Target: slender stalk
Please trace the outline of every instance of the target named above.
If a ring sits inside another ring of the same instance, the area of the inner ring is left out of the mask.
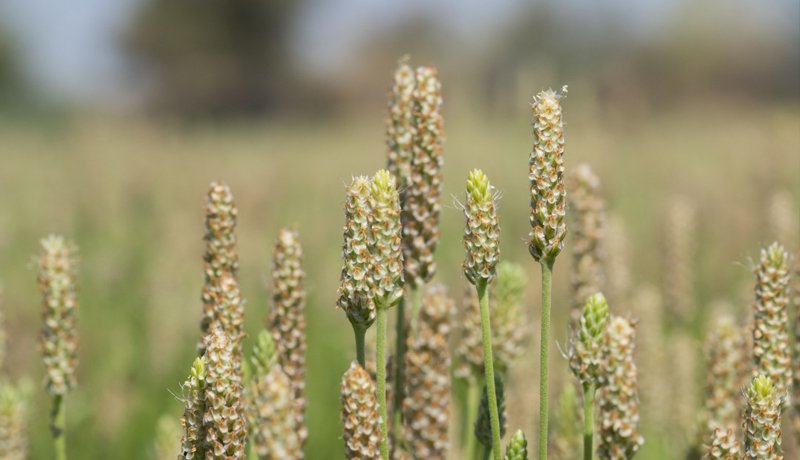
[[[541,259],[542,291],[541,332],[540,365],[540,408],[539,431],[539,460],[547,460],[548,412],[548,372],[549,350],[549,338],[552,282],[552,274],[553,262]]]
[[[386,322],[387,308],[382,305],[377,308],[377,356],[376,360],[378,405],[380,420],[381,432],[380,451],[383,460],[389,460],[387,422],[386,391],[385,347],[386,343]]]
[[[480,397],[481,386],[479,381],[470,379],[467,396],[467,407],[464,431],[464,435],[466,442],[465,451],[467,460],[475,460],[476,456],[476,451],[477,439],[473,431],[478,414],[478,409]]]
[[[501,444],[499,419],[495,385],[493,358],[492,354],[491,333],[490,317],[488,303],[488,282],[482,279],[476,286],[480,304],[484,358],[485,375],[490,412],[490,418],[492,433],[492,453],[494,460],[501,460]]]
[[[397,317],[395,326],[396,335],[394,369],[393,400],[392,410],[395,423],[394,425],[395,429],[393,433],[395,441],[399,438],[399,425],[404,389],[403,381],[404,359],[406,347],[405,332],[405,296],[402,296],[397,305]]]
[[[594,417],[594,409],[595,385],[589,384],[584,387],[584,460],[592,460],[593,456],[593,439]]]
[[[67,460],[66,449],[66,435],[65,431],[66,407],[64,396],[60,394],[55,394],[53,398],[53,407],[51,415],[51,430],[54,440],[55,456],[56,460]]]
[[[357,360],[362,368],[366,368],[365,359],[365,340],[366,328],[357,325],[353,325],[354,335],[355,335],[356,353]]]

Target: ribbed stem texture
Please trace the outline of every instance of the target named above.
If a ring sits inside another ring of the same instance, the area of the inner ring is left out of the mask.
[[[771,378],[762,374],[758,374],[746,390],[745,395],[747,403],[745,412],[743,425],[745,441],[745,457],[762,460],[781,460],[783,456],[781,445],[781,414],[784,403],[783,398]]]
[[[268,321],[269,327],[275,346],[279,366],[289,379],[294,409],[295,427],[302,443],[307,437],[307,428],[305,422],[305,364],[306,342],[306,323],[304,312],[306,303],[305,276],[302,265],[303,252],[298,233],[294,228],[283,228],[279,232],[274,245],[272,267],[272,292],[273,306]]]
[[[627,460],[632,458],[644,442],[638,430],[639,416],[637,378],[637,371],[634,361],[635,326],[630,320],[612,315],[607,327],[603,347],[603,367],[601,371],[600,387],[598,393],[599,421],[599,434],[598,458],[606,460]]]
[[[377,407],[376,390],[375,385],[366,370],[354,361],[343,376],[341,387],[341,396],[342,410],[341,417],[346,458],[352,460],[371,460],[380,458],[379,441],[381,437],[380,422]]]
[[[549,402],[548,398],[549,384],[549,341],[552,280],[552,263],[541,262],[542,288],[540,350],[540,383],[539,399],[540,403],[539,420],[539,456],[540,460],[546,460],[547,456],[548,442],[548,406]]]

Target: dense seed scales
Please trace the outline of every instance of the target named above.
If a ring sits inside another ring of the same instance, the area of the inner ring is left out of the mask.
[[[450,369],[451,361],[448,343],[454,304],[442,285],[431,285],[426,291],[422,301],[416,332],[409,338],[405,361],[404,375],[405,381],[405,395],[402,405],[405,445],[415,454],[415,458],[436,459],[446,460],[450,444],[448,435],[450,415],[450,392],[451,388]]]
[[[496,273],[496,267],[500,257],[499,239],[500,229],[496,211],[494,187],[490,183],[488,177],[480,170],[475,169],[469,173],[466,189],[466,203],[463,209],[466,220],[464,235],[465,259],[463,266],[464,272],[468,280],[474,285],[491,282],[494,278]]]
[[[345,311],[350,322],[360,327],[369,327],[374,321],[376,317],[376,308],[372,297],[373,289],[370,273],[373,264],[371,252],[373,240],[370,218],[372,212],[371,203],[370,180],[364,176],[358,176],[353,179],[348,189],[345,207],[345,223],[343,233],[343,244],[342,253],[343,263],[338,294],[337,306]]]
[[[76,375],[78,339],[77,322],[77,298],[75,281],[77,268],[76,250],[60,236],[51,235],[41,241],[41,250],[38,262],[38,284],[43,300],[43,324],[40,334],[39,342],[46,371],[44,382],[45,388],[52,394],[64,395],[77,385]]]
[[[732,429],[725,430],[718,427],[712,431],[707,443],[704,448],[703,460],[738,460],[742,459],[742,451],[740,442],[736,438],[735,431]]]
[[[203,316],[201,321],[202,339],[202,344],[198,345],[198,349],[205,354],[205,346],[209,336],[218,328],[226,334],[233,346],[233,355],[237,372],[241,373],[241,362],[243,358],[243,352],[242,343],[245,335],[244,328],[244,304],[236,278],[229,272],[222,272],[220,276],[212,279],[203,289]]]
[[[386,308],[395,304],[403,296],[403,263],[399,198],[396,186],[396,179],[386,170],[379,170],[371,182],[371,230],[373,237],[371,277],[373,291],[372,296],[378,308]]]
[[[350,460],[371,460],[380,458],[380,420],[377,408],[376,387],[369,375],[357,362],[353,362],[343,376],[341,387],[341,399],[342,407],[341,418],[346,458]]]
[[[756,275],[753,339],[754,373],[767,375],[772,381],[778,394],[787,397],[791,378],[791,358],[790,353],[788,307],[789,302],[790,258],[787,252],[776,242],[767,248],[762,250],[759,264],[755,271]]]
[[[573,269],[571,273],[571,284],[573,299],[572,320],[577,323],[587,298],[596,293],[604,290],[606,282],[604,271],[606,228],[605,203],[600,194],[600,181],[588,164],[579,164],[568,177],[570,226],[572,238],[572,251]]]
[[[301,433],[297,428],[296,409],[292,391],[291,381],[281,368],[276,355],[276,347],[267,331],[262,331],[253,352],[253,374],[247,385],[247,399],[246,410],[250,435],[249,439],[254,451],[260,460],[295,460],[303,458]]]
[[[746,353],[744,332],[730,316],[725,315],[717,318],[706,342],[706,378],[702,436],[705,441],[719,429],[721,437],[729,429],[735,428],[738,424],[740,419],[741,403],[741,390],[749,377],[749,370],[746,364],[750,358]]]
[[[688,202],[681,199],[675,199],[669,205],[665,224],[664,243],[664,262],[663,291],[664,305],[672,320],[681,323],[688,323],[694,316],[694,261],[696,241],[696,209]]]
[[[413,111],[414,105],[415,73],[411,66],[404,59],[399,62],[393,78],[393,82],[388,95],[388,114],[386,136],[388,150],[387,167],[390,173],[396,177],[399,190],[405,191],[410,182],[414,138],[415,132]]]
[[[290,228],[283,228],[279,232],[274,245],[272,267],[272,296],[273,304],[268,323],[276,349],[276,354],[279,366],[287,376],[291,386],[291,399],[293,399],[296,431],[303,442],[307,437],[307,430],[305,422],[305,366],[306,340],[306,322],[304,314],[306,301],[305,274],[302,265],[303,253],[297,230]]]
[[[458,316],[457,329],[456,363],[454,373],[457,378],[477,381],[483,374],[484,364],[482,342],[480,310],[476,289],[470,285],[466,285],[462,299],[461,312]],[[490,295],[489,303],[490,309],[494,310],[494,301]]]
[[[244,412],[242,379],[237,370],[234,356],[235,346],[224,331],[216,327],[208,337],[206,342],[204,399],[206,404],[203,420],[206,452],[204,457],[208,460],[223,458],[232,460],[245,458],[246,431],[246,421]]]
[[[534,259],[541,262],[552,263],[557,255],[561,252],[567,232],[566,223],[566,194],[564,182],[564,139],[561,100],[566,95],[566,85],[559,93],[549,90],[540,92],[533,100],[532,106],[533,114],[533,146],[529,162],[530,199],[531,213],[530,220],[531,228],[529,250]]]
[[[7,460],[26,460],[28,452],[27,428],[28,408],[28,396],[24,388],[4,381],[0,386],[0,459]]]
[[[746,390],[745,395],[747,401],[744,418],[743,427],[745,443],[744,448],[745,457],[749,459],[770,460],[782,460],[783,456],[781,444],[781,413],[784,402],[772,380],[767,376],[759,373],[753,380]]]
[[[528,460],[527,441],[524,434],[521,430],[517,430],[508,443],[504,460]]]
[[[606,330],[603,347],[603,367],[601,371],[600,388],[598,392],[599,422],[599,444],[597,452],[599,458],[603,460],[627,460],[632,458],[645,441],[638,431],[639,417],[639,408],[636,366],[633,359],[634,355],[635,326],[630,320],[612,315]]]
[[[579,325],[575,328],[567,353],[570,369],[584,388],[595,387],[598,383],[603,361],[603,340],[609,316],[608,305],[602,293],[597,293],[587,298],[583,308],[583,312],[579,319]]]
[[[412,288],[416,288],[427,282],[434,276],[436,269],[434,254],[439,238],[439,223],[443,182],[442,174],[443,162],[442,147],[444,140],[444,121],[442,113],[442,90],[436,69],[429,67],[418,67],[414,73],[414,87],[412,101],[412,128],[410,169],[407,181],[399,180],[398,185],[401,191],[404,265],[406,281]]]

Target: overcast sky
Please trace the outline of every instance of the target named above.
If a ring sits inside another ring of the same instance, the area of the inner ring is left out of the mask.
[[[67,98],[81,100],[121,95],[127,89],[123,61],[118,51],[118,39],[142,0],[0,0],[0,19],[13,33],[23,48],[26,69],[31,77],[45,90]],[[294,48],[302,63],[319,72],[334,69],[336,65],[347,65],[349,54],[361,40],[407,18],[424,14],[441,22],[443,27],[468,43],[496,27],[501,27],[524,5],[529,5],[531,1],[515,0],[407,0],[400,2],[389,0],[312,0],[298,22],[294,38]],[[616,23],[630,24],[630,32],[636,35],[656,31],[675,6],[675,0],[561,0],[556,3],[560,11],[571,15],[577,20],[595,21],[613,17]],[[739,4],[753,9],[741,13],[784,27],[800,27],[800,3],[796,0],[740,0]],[[734,0],[729,0],[716,5],[732,5]],[[720,20],[724,20],[726,11],[720,11]]]

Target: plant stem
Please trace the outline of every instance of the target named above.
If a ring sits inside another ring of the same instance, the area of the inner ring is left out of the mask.
[[[477,439],[474,433],[474,424],[476,422],[480,397],[481,385],[477,378],[469,381],[468,393],[467,394],[465,427],[463,435],[466,441],[465,450],[467,460],[475,460],[476,456],[476,447]]]
[[[487,446],[482,446],[481,460],[488,460],[490,459],[492,450]]]
[[[490,316],[488,304],[488,283],[485,281],[480,281],[476,286],[480,305],[484,359],[485,375],[488,399],[489,403],[492,438],[492,455],[495,460],[501,460],[501,443],[499,419],[495,385],[491,338],[491,331]]]
[[[365,340],[366,328],[361,327],[354,324],[353,327],[355,337],[356,351],[356,355],[358,363],[360,364],[362,368],[366,368],[365,359]]]
[[[540,371],[540,408],[539,431],[539,460],[547,460],[548,436],[548,383],[549,339],[551,298],[553,261],[549,261],[541,260],[542,292],[541,326]]]
[[[377,350],[376,366],[377,370],[377,385],[378,401],[381,430],[380,450],[383,460],[389,460],[388,447],[387,418],[386,395],[386,365],[385,360],[386,322],[387,308],[382,305],[377,307],[377,342],[376,346]]]
[[[593,384],[589,384],[584,387],[584,460],[592,460],[593,454],[593,438],[594,408],[595,388]]]
[[[406,350],[405,329],[406,324],[405,313],[405,296],[403,296],[397,304],[396,335],[394,369],[393,402],[392,410],[395,423],[394,425],[395,429],[393,433],[395,441],[399,438],[398,428],[400,425],[400,410],[402,402],[404,390],[403,379],[405,348]]]
[[[64,396],[60,394],[53,395],[53,407],[51,415],[51,430],[54,440],[55,456],[56,460],[66,460],[66,435],[65,431],[66,407]]]

